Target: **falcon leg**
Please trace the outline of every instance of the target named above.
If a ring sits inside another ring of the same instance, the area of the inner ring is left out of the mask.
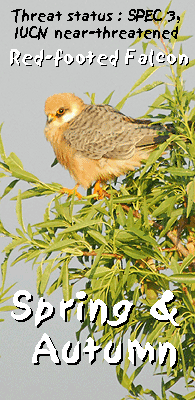
[[[102,189],[100,185],[100,180],[99,180],[95,183],[94,190],[93,194],[97,194],[96,193],[98,194],[98,198],[101,199],[105,198],[104,197],[104,194]]]
[[[78,197],[79,201],[82,197],[82,196],[77,190],[77,189],[80,185],[78,184],[77,183],[73,189],[64,188],[64,186],[60,191],[62,194],[67,193],[68,195],[68,197],[74,193],[76,193],[74,194]]]

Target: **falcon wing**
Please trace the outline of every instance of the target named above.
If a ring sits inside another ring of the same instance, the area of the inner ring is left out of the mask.
[[[158,143],[164,142],[169,136],[167,135],[159,136],[157,132],[166,130],[160,125],[154,126],[148,126],[149,122],[147,121],[135,120],[127,117],[119,111],[108,105],[89,105],[76,117],[69,123],[69,127],[64,132],[64,138],[80,155],[92,159],[99,159],[103,158],[116,159],[130,159],[134,154],[136,147],[144,147],[153,146]]]

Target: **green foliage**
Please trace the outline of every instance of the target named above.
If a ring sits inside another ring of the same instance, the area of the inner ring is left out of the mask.
[[[144,117],[151,118],[153,110],[159,110],[159,114],[155,117],[155,122],[165,124],[170,132],[170,138],[153,151],[148,159],[139,171],[130,172],[124,179],[120,178],[118,183],[106,186],[106,195],[102,200],[89,189],[87,195],[78,201],[74,195],[65,200],[60,183],[43,183],[34,175],[24,170],[22,163],[13,152],[7,157],[4,150],[2,139],[0,139],[1,171],[0,178],[5,179],[12,178],[1,197],[4,197],[24,180],[28,186],[26,191],[18,193],[12,200],[16,200],[16,212],[19,226],[14,233],[8,232],[1,223],[0,230],[2,235],[9,238],[10,242],[4,249],[5,259],[2,265],[3,283],[10,254],[17,248],[20,254],[10,265],[14,265],[20,261],[31,262],[37,269],[37,292],[39,296],[50,295],[61,286],[64,300],[68,301],[71,297],[74,284],[84,278],[84,289],[88,296],[85,309],[85,320],[77,334],[77,340],[84,328],[88,328],[89,334],[95,338],[98,332],[98,341],[103,347],[112,339],[116,346],[125,336],[143,343],[148,342],[156,349],[159,342],[169,341],[178,350],[178,362],[174,370],[170,368],[168,357],[165,367],[161,367],[159,375],[167,375],[166,384],[162,378],[162,399],[151,390],[135,384],[135,379],[146,365],[147,360],[133,372],[132,376],[127,375],[130,363],[127,353],[123,366],[117,366],[116,371],[119,382],[127,389],[131,399],[143,399],[145,394],[156,400],[167,399],[166,394],[179,379],[184,378],[187,387],[193,387],[195,344],[194,346],[195,286],[195,138],[194,132],[195,110],[192,106],[195,96],[194,90],[186,92],[182,73],[195,64],[193,59],[188,66],[176,65],[175,69],[171,66],[168,82],[156,81],[137,90],[159,67],[148,68],[126,96],[115,107],[120,110],[128,98],[163,84],[165,89],[149,108]],[[88,304],[89,299],[102,299],[110,309],[119,301],[125,299],[132,301],[135,306],[128,322],[125,326],[114,328],[108,325],[102,326],[99,315],[96,323],[90,323]],[[169,308],[176,307],[179,313],[176,320],[180,327],[176,328],[169,323],[156,320],[150,315],[150,308],[166,289],[171,289],[176,298]],[[23,219],[22,210],[26,199],[42,196],[52,196],[44,213],[43,221],[34,225],[27,224]],[[183,35],[165,44],[161,39],[162,51],[172,53],[176,42],[189,39]],[[195,391],[184,396],[170,391],[169,400],[182,399],[189,400],[195,398]],[[171,3],[168,4],[159,29],[167,25],[166,16]],[[76,258],[79,262],[73,267],[69,266],[71,260]],[[86,93],[94,104],[96,94]],[[180,31],[184,16],[183,13],[177,26]],[[113,91],[103,102],[108,103],[112,97]],[[58,278],[53,281],[53,273],[58,270]],[[159,47],[153,39],[149,44]]]
[[[15,285],[13,283],[8,289],[4,290],[3,284],[2,287],[0,289],[0,304],[3,303],[12,298],[12,296],[6,297],[6,295],[10,289]],[[13,310],[17,308],[14,306],[7,306],[9,305],[0,307],[0,312],[12,311]],[[5,264],[5,260],[2,266],[3,282],[4,284],[5,275],[4,268]],[[0,322],[5,321],[1,317]]]

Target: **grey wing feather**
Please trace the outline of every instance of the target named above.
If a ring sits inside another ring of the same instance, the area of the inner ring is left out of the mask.
[[[75,148],[80,155],[93,159],[109,158],[112,159],[127,159],[133,156],[135,151],[135,147],[144,147],[153,145],[156,143],[161,143],[167,139],[168,135],[162,136],[158,136],[157,131],[164,131],[165,129],[161,126],[149,127],[147,123],[139,120],[127,120],[127,117],[109,105],[89,105],[76,117],[69,123],[69,127],[64,132],[64,138],[71,146]]]

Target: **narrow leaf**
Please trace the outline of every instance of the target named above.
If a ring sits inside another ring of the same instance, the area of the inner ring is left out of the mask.
[[[58,161],[56,157],[51,165],[51,167],[53,167],[58,164]]]
[[[21,195],[21,190],[19,189],[17,198],[16,207],[16,213],[18,221],[24,232],[26,232],[26,231],[23,220],[22,214],[22,210]]]
[[[155,66],[153,67],[149,67],[141,76],[133,86],[128,94],[117,104],[115,108],[119,110],[122,108],[126,101],[129,97],[129,96],[133,90],[144,82],[158,69],[162,67],[163,66]]]
[[[190,38],[194,36],[192,35],[186,36],[182,36],[178,35],[177,38],[177,42],[184,41],[188,40]]]
[[[0,126],[0,155],[3,161],[6,162],[7,157],[6,156],[2,140],[1,136],[1,132],[3,124],[3,122]]]
[[[110,101],[113,95],[114,91],[112,91],[106,98],[103,102],[103,104],[109,104]]]
[[[155,88],[156,87],[161,85],[165,83],[161,81],[156,81],[151,84],[146,85],[142,88],[130,94],[129,97],[131,97],[144,92],[149,91]]]
[[[195,177],[194,180],[190,183],[192,184],[188,185],[188,194],[187,211],[187,218],[188,218],[192,208],[193,203],[195,200]]]
[[[49,264],[46,266],[41,278],[40,285],[40,294],[43,294],[44,293],[49,279],[51,274],[53,264],[53,260],[51,260],[47,263]]]
[[[182,72],[183,72],[192,67],[195,65],[195,59],[194,59],[190,61],[188,65],[182,66]]]
[[[169,277],[168,278],[167,276],[168,280],[173,281],[180,283],[185,283],[191,285],[189,284],[195,283],[195,273],[188,273],[184,274],[184,273],[182,274],[174,274]]]
[[[4,191],[2,196],[0,197],[1,199],[9,193],[15,186],[19,180],[17,179],[15,180],[14,180],[8,185]]]
[[[100,232],[93,230],[88,230],[88,234],[96,241],[99,243],[106,245],[107,245],[107,243],[106,239],[103,235],[102,236]]]

